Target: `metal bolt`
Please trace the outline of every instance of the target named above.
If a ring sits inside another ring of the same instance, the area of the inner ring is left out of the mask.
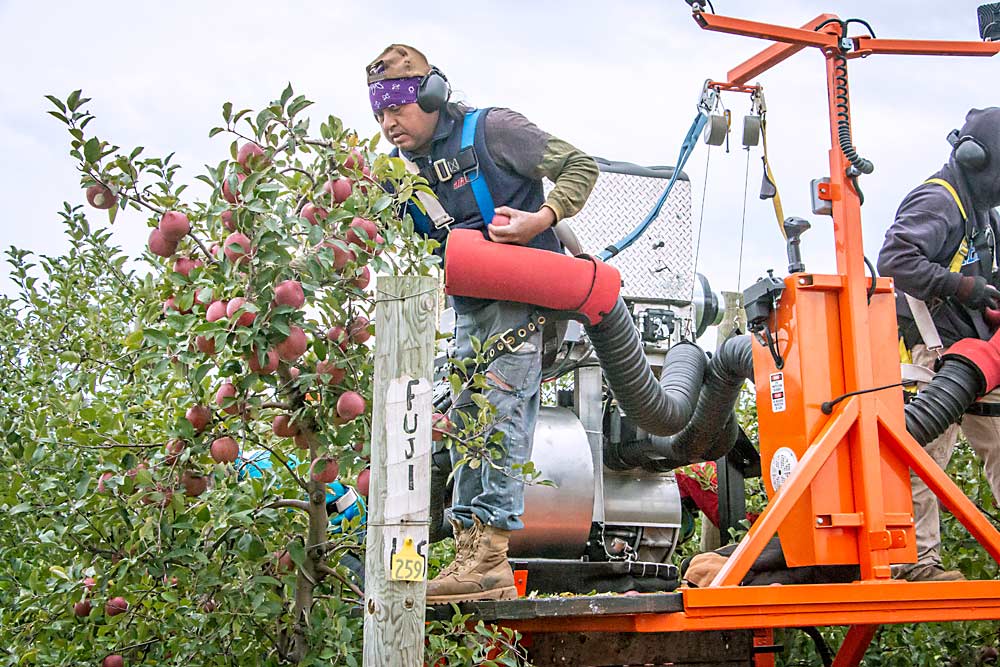
[[[819,525],[823,525],[824,521],[823,519],[818,517],[815,522]]]

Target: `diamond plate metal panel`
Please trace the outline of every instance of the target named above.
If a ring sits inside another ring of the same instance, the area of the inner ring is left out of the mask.
[[[682,175],[656,218],[644,234],[631,246],[608,262],[620,271],[623,279],[622,295],[627,299],[644,302],[686,304],[691,301],[694,285],[694,247],[691,207],[691,183]],[[586,205],[576,216],[568,219],[585,252],[595,255],[610,244],[620,240],[641,222],[653,207],[667,184],[671,172],[664,170],[666,177],[618,173],[615,166],[602,163],[600,176]]]

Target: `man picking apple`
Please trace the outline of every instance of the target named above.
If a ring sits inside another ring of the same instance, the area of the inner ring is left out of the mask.
[[[445,244],[451,228],[479,229],[494,242],[519,244],[560,253],[563,249],[552,228],[562,218],[574,215],[583,207],[598,177],[596,161],[571,145],[547,133],[516,112],[503,108],[474,109],[451,101],[448,79],[414,47],[393,43],[367,67],[370,104],[385,137],[427,180],[447,215],[431,217],[410,206],[417,230]],[[494,462],[503,470],[487,465],[457,467],[450,517],[456,540],[456,559],[427,585],[428,604],[517,597],[512,572],[506,557],[510,532],[523,528],[523,482],[503,471],[529,460],[540,399],[542,337],[536,331],[515,351],[497,357],[486,369],[487,399],[496,407],[499,419],[495,429],[503,434],[502,458]],[[473,358],[471,337],[484,341],[509,330],[524,327],[533,314],[533,306],[518,303],[455,297],[457,356]],[[469,395],[457,396],[453,412],[468,414],[476,409]],[[556,183],[548,197],[543,196],[543,176]],[[452,449],[453,466],[459,455]],[[463,423],[456,413],[453,421]]]

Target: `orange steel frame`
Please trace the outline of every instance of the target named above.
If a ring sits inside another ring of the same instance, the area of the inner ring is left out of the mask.
[[[906,432],[899,402],[881,400],[876,392],[853,396],[838,404],[789,477],[709,587],[683,590],[684,612],[603,617],[541,618],[510,623],[524,632],[648,632],[842,625],[851,626],[834,664],[839,667],[859,664],[879,624],[1000,618],[1000,582],[904,582],[891,579],[889,550],[900,537],[889,530],[899,519],[886,513],[883,496],[880,449],[891,451],[918,474],[996,561],[1000,561],[1000,534],[922,448]],[[859,195],[846,175],[849,162],[838,145],[835,57],[841,49],[838,23],[815,29],[834,15],[823,14],[801,28],[772,25],[696,11],[693,16],[703,29],[775,41],[774,45],[728,72],[728,81],[709,84],[720,90],[751,91],[750,81],[805,48],[818,48],[825,55],[830,119],[830,187],[824,191],[832,202],[837,276],[814,276],[838,292],[841,329],[836,354],[842,358],[844,393],[875,387],[871,346]],[[832,454],[840,447],[848,448],[855,514],[845,515],[844,525],[857,531],[857,562],[862,580],[848,584],[793,585],[770,587],[739,587],[741,580]],[[893,40],[853,37],[847,58],[878,54],[993,56],[1000,51],[1000,43]],[[890,290],[891,280],[879,279],[878,292]],[[827,349],[815,349],[816,354],[827,354]]]

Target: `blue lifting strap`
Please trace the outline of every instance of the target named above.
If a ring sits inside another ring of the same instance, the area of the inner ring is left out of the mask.
[[[470,184],[483,220],[484,226],[490,224],[494,216],[495,207],[493,199],[481,171],[477,168],[475,172],[470,178]],[[474,143],[477,124],[482,111],[481,109],[475,109],[468,112],[464,118],[460,150],[472,147]]]
[[[606,261],[627,248],[638,239],[658,216],[663,205],[669,196],[684,166],[696,147],[698,138],[707,123],[708,117],[705,113],[700,112],[694,120],[682,144],[680,154],[671,177],[665,189],[656,203],[644,220],[627,235],[616,243],[608,246],[597,255],[599,259]]]

